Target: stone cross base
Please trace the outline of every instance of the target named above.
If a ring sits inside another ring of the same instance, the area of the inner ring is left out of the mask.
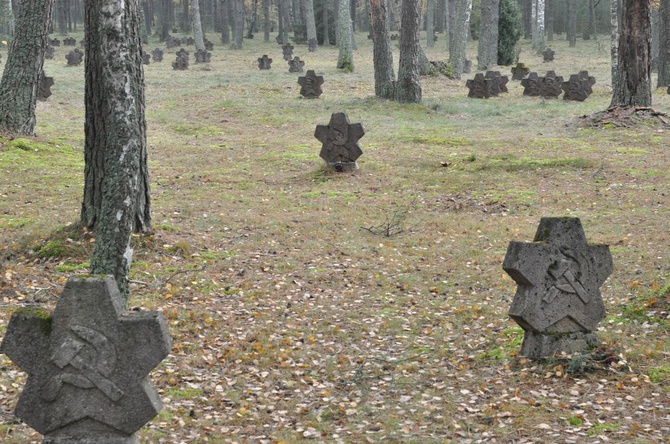
[[[526,330],[521,351],[521,355],[531,359],[537,359],[563,352],[570,354],[585,351],[597,347],[600,342],[596,335],[590,332],[582,332],[563,334],[546,334],[527,331]]]
[[[357,170],[359,167],[358,163],[354,161],[355,162],[338,162],[328,163],[328,166],[332,169],[338,172],[348,172]]]

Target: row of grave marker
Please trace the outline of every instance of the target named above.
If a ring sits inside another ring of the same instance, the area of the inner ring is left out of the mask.
[[[521,83],[524,87],[524,96],[537,96],[545,98],[557,98],[562,92],[564,100],[583,101],[592,93],[592,87],[595,82],[595,78],[584,71],[571,75],[567,81],[563,81],[563,76],[556,76],[555,71],[548,71],[544,77],[540,77],[534,72],[529,73],[521,79]],[[475,98],[486,98],[495,97],[502,93],[508,92],[507,85],[509,80],[507,76],[501,76],[500,71],[489,71],[485,74],[477,73],[474,78],[467,81],[466,85],[469,90],[468,97]]]

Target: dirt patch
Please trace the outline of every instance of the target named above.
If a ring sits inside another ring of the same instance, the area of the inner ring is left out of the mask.
[[[622,127],[627,128],[642,125],[656,125],[662,127],[670,127],[670,120],[664,112],[657,111],[650,107],[641,107],[631,106],[621,107],[617,106],[589,115],[585,115],[581,117],[582,126],[594,128]]]

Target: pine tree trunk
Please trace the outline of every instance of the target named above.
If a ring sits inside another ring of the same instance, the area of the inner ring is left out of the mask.
[[[139,9],[138,0],[86,0],[86,7],[85,128],[85,185],[82,209],[82,221],[84,225],[95,230],[96,240],[91,260],[91,274],[113,274],[123,295],[127,297],[128,287],[127,277],[132,257],[130,238],[132,231],[149,231],[151,223],[147,159],[143,64],[141,55]]]
[[[459,0],[457,6],[457,14],[455,24],[454,38],[451,47],[449,58],[449,64],[451,67],[454,78],[460,79],[463,72],[464,62],[466,58],[466,48],[469,29],[469,23],[472,6],[472,0]]]
[[[499,6],[500,0],[482,0],[481,7],[480,32],[478,46],[478,70],[485,70],[490,69],[497,64],[498,56],[498,34]]]
[[[537,52],[541,52],[545,50],[544,33],[544,11],[545,7],[544,0],[533,0],[532,15],[532,43],[533,49]]]
[[[219,9],[221,25],[221,43],[225,45],[230,44],[230,17],[228,11],[228,3],[232,0],[219,0]]]
[[[308,45],[310,41],[317,42],[317,36],[315,16],[314,8],[314,4],[313,0],[303,0],[306,27],[307,39]]]
[[[191,12],[192,26],[194,34],[195,46],[197,50],[205,51],[205,47],[203,33],[201,17],[200,10],[199,0],[191,0]]]
[[[567,0],[568,23],[567,26],[567,39],[569,43],[569,47],[576,47],[577,19],[577,13],[576,0]]]
[[[386,0],[370,0],[371,31],[373,43],[373,57],[375,84],[375,96],[386,99],[394,99],[395,92],[394,90],[395,78],[393,62],[393,57],[389,32],[389,21],[387,15],[386,4]]]
[[[35,112],[39,77],[42,71],[49,30],[53,0],[23,0],[23,5],[19,9],[15,34],[11,44],[0,86],[0,128],[15,135],[33,135],[35,125]]]
[[[234,28],[234,49],[239,50],[243,49],[244,23],[244,0],[232,0],[234,8],[234,17],[233,17],[235,25]]]
[[[263,5],[264,23],[264,42],[270,42],[270,30],[271,26],[270,17],[270,0],[263,0],[262,7]]]
[[[589,0],[589,14],[590,28],[593,34],[594,40],[598,40],[597,33],[597,24],[596,15],[595,4],[595,0]]]
[[[434,40],[435,34],[434,26],[435,18],[435,0],[427,0],[426,23],[426,32],[427,40],[426,38],[427,47],[434,47],[435,39]]]
[[[610,0],[611,45],[611,82],[612,90],[616,90],[618,64],[618,51],[619,29],[618,17],[619,7],[619,0]]]
[[[323,34],[323,46],[331,45],[329,32],[328,2],[325,0],[321,0],[322,10]]]
[[[181,0],[183,9],[182,11],[181,30],[183,33],[187,33],[191,31],[191,27],[190,26],[192,21],[190,20],[191,15],[189,12],[189,0]]]
[[[660,4],[659,19],[660,36],[659,43],[658,76],[657,88],[664,87],[670,85],[670,0],[661,0]]]
[[[354,71],[353,50],[352,37],[351,18],[349,6],[349,0],[339,0],[338,11],[338,19],[337,23],[338,35],[338,39],[337,43],[339,51],[338,55],[337,68],[349,72]]]
[[[158,18],[159,22],[159,29],[158,27],[160,41],[166,41],[170,33],[173,24],[172,19],[172,11],[173,5],[172,0],[157,0],[160,2]]]
[[[616,76],[616,87],[614,88],[611,106],[651,106],[652,102],[650,45],[651,37],[651,0],[623,0],[622,4],[621,27],[619,38],[619,45],[618,64]]]
[[[399,68],[398,73],[398,78],[395,88],[395,97],[398,102],[409,103],[420,103],[422,98],[422,93],[419,72],[419,35],[420,5],[419,0],[402,0]]]
[[[555,5],[555,0],[546,0],[545,21],[546,25],[547,41],[554,41],[554,27],[555,9],[554,11]]]

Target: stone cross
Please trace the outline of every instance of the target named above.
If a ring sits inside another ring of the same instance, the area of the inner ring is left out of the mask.
[[[212,51],[214,47],[214,46],[213,42],[209,41],[208,39],[204,39],[205,50],[208,51]]]
[[[211,61],[211,53],[205,50],[197,50],[195,53],[195,63],[210,63]]]
[[[323,76],[317,76],[314,70],[308,70],[306,75],[298,78],[298,83],[301,87],[300,93],[303,97],[311,99],[319,97],[323,92],[321,87],[324,82]]]
[[[512,80],[522,80],[525,76],[529,74],[530,70],[525,64],[521,63],[517,63],[517,65],[516,66],[511,68],[512,76]]]
[[[171,49],[180,45],[181,43],[180,39],[176,38],[172,36],[168,36],[166,40],[166,47],[169,49]]]
[[[544,77],[541,78],[540,96],[544,98],[557,98],[562,92],[563,76],[557,76],[554,71],[547,71]]]
[[[303,69],[305,62],[301,60],[297,56],[292,59],[288,61],[289,67],[289,71],[290,73],[303,72]]]
[[[282,46],[284,60],[291,60],[294,47],[294,46],[290,44],[287,44]]]
[[[61,43],[59,39],[55,38],[53,39],[48,39],[50,45],[56,47],[60,47]]]
[[[76,39],[72,37],[66,37],[68,38],[64,38],[63,43],[64,46],[76,46]]]
[[[54,59],[55,55],[55,49],[53,46],[49,45],[45,48],[45,56],[44,54],[45,59]]]
[[[257,59],[258,62],[258,66],[260,70],[267,70],[271,69],[271,64],[273,59],[268,57],[265,53],[262,57]]]
[[[346,113],[332,113],[329,125],[317,125],[315,132],[315,137],[323,144],[320,153],[320,157],[325,160],[328,166],[339,172],[346,171],[352,171],[358,169],[358,165],[356,161],[362,154],[362,150],[358,144],[358,140],[366,133],[361,123],[350,124]]]
[[[592,85],[595,84],[595,77],[589,76],[588,71],[580,71],[579,74],[574,74],[570,76],[569,80],[562,83],[562,89],[564,92],[563,100],[584,101],[592,92]]]
[[[142,54],[143,64],[145,65],[149,65],[152,57],[150,53],[145,53],[147,52],[142,51],[141,56]]]
[[[53,77],[47,77],[43,69],[40,74],[39,79],[37,93],[37,99],[43,101],[44,101],[53,94],[50,89],[55,83]]]
[[[187,70],[189,65],[189,53],[182,48],[176,52],[176,60],[172,64],[173,69],[178,70]]]
[[[318,45],[318,40],[315,38],[308,40],[308,51],[310,52],[314,52],[316,49]]]
[[[554,52],[551,48],[547,47],[543,53],[543,61],[546,62],[554,61],[555,51]]]
[[[466,85],[469,89],[468,97],[475,98],[489,98],[492,96],[497,96],[502,92],[508,92],[506,85],[508,82],[508,76],[501,76],[499,71],[488,71],[485,75],[481,73],[477,73],[474,78],[467,81]]]
[[[521,80],[521,84],[524,88],[523,95],[528,96],[535,97],[540,95],[540,91],[541,85],[540,78],[536,72],[531,72]]]
[[[154,49],[151,54],[154,61],[155,62],[162,62],[164,54],[164,52],[160,47],[159,49],[158,47]]]
[[[165,321],[160,313],[151,311],[124,312],[119,292],[113,277],[72,277],[68,281],[54,311],[51,316],[28,309],[16,311],[10,320],[0,350],[29,375],[14,413],[27,424],[45,436],[43,443],[54,444],[133,444],[138,442],[135,432],[156,416],[162,407],[161,399],[147,378],[149,372],[167,356],[171,348],[171,341]]]
[[[613,271],[613,264],[608,245],[588,245],[579,218],[541,218],[533,243],[510,242],[502,267],[514,280],[518,286],[509,314],[525,331],[521,354],[534,360],[560,352],[573,353],[593,347],[599,343],[593,332],[605,316],[605,309],[599,288]]]
[[[84,53],[76,47],[75,49],[71,51],[65,56],[67,60],[67,66],[79,66],[81,63],[83,59]]]
[[[490,83],[491,95],[497,96],[501,93],[508,93],[507,83],[509,82],[509,78],[506,76],[501,76],[500,71],[487,71],[485,75],[485,79],[490,79],[494,80]]]

